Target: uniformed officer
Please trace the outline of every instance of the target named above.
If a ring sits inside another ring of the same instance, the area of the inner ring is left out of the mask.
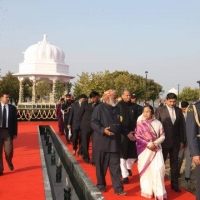
[[[186,130],[188,145],[190,149],[191,155],[193,158],[193,162],[195,163],[196,167],[196,177],[197,181],[196,190],[196,200],[200,200],[200,101],[198,101],[195,103],[190,105],[187,109],[186,126]]]

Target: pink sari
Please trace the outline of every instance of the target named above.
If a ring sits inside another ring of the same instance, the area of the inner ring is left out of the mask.
[[[142,120],[138,122],[135,130],[136,143],[138,156],[147,148],[147,144],[156,140],[157,139],[157,135],[154,129],[151,125],[150,122],[156,119],[154,118],[150,120]],[[150,164],[154,158],[156,154],[156,152],[160,149],[159,145],[158,147],[152,150],[152,154],[146,162],[145,166],[144,167],[140,173],[141,176],[145,171],[146,169]],[[164,135],[164,131],[159,135],[160,137],[163,133]]]
[[[167,199],[167,195],[166,193],[164,180],[165,172],[165,166],[163,158],[162,151],[160,144],[155,148],[151,151],[147,146],[149,142],[153,142],[159,138],[164,134],[164,131],[162,125],[159,121],[154,118],[155,119],[147,120],[143,119],[143,120],[137,122],[137,125],[135,131],[136,143],[138,155],[138,168],[140,176],[141,195],[147,198],[151,198],[153,197],[153,195],[156,200],[160,200]]]

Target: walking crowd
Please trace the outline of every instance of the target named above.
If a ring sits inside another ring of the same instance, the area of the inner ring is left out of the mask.
[[[178,193],[182,193],[177,182],[180,175],[180,169],[186,150],[186,161],[185,180],[190,182],[192,159],[196,165],[197,180],[196,191],[196,199],[200,200],[200,104],[199,100],[191,104],[186,101],[181,101],[181,109],[176,105],[177,97],[175,93],[168,93],[163,104],[161,101],[156,109],[155,109],[145,101],[144,106],[137,104],[137,96],[133,94],[127,89],[124,88],[119,99],[115,90],[111,89],[103,93],[101,98],[99,93],[95,91],[91,92],[88,99],[85,94],[81,94],[75,102],[70,94],[66,94],[66,99],[61,98],[56,110],[58,120],[59,134],[65,134],[67,143],[72,143],[73,147],[73,154],[82,157],[85,163],[90,164],[96,167],[97,188],[102,192],[106,192],[106,182],[105,175],[109,167],[114,193],[118,195],[126,195],[123,184],[129,184],[129,176],[132,176],[132,167],[136,161],[140,178],[141,196],[148,198],[153,198],[157,200],[167,199],[164,180],[165,174],[165,162],[169,157],[171,173],[171,189]],[[92,140],[92,157],[88,153],[90,140]]]

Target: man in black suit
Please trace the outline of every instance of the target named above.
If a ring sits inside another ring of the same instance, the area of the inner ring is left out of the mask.
[[[94,109],[99,103],[99,93],[95,91],[92,91],[89,96],[90,99],[83,102],[82,101],[81,107],[79,113],[79,115],[81,123],[80,127],[81,129],[81,140],[82,144],[83,158],[85,162],[85,163],[89,164],[90,163],[90,159],[88,151],[90,138],[93,132],[93,130],[91,127],[91,119],[92,113]]]
[[[69,114],[70,116],[70,111],[73,101],[71,98],[71,94],[66,94],[65,97],[66,99],[64,105],[63,103],[61,108],[64,112],[64,128],[66,136],[66,139],[67,143],[70,143],[69,133],[69,129],[67,128],[68,124]]]
[[[15,169],[14,168],[12,161],[13,155],[13,139],[16,139],[17,137],[17,118],[16,107],[10,104],[8,104],[9,100],[9,93],[7,92],[2,92],[0,96],[1,97],[0,110],[0,175],[3,175],[4,168],[3,165],[3,155],[2,157],[3,152],[3,148],[4,146],[5,156],[6,160],[8,164],[8,166],[11,171]]]
[[[139,116],[142,114],[143,110],[143,106],[142,106],[138,104],[137,103],[137,96],[134,94],[132,94],[131,97],[131,102],[135,104],[136,104],[137,108],[138,117]]]
[[[198,101],[193,104],[189,105],[188,109],[187,107],[186,127],[187,141],[190,151],[191,155],[196,166],[196,178],[197,182],[196,187],[196,200],[200,200],[200,101]]]
[[[163,143],[162,144],[162,149],[164,160],[165,162],[169,153],[171,172],[171,189],[172,189],[177,192],[181,192],[181,191],[178,186],[178,178],[179,174],[178,165],[178,154],[180,149],[184,147],[185,140],[186,140],[184,128],[184,117],[180,108],[176,107],[176,103],[177,97],[174,93],[168,93],[166,97],[166,102],[165,100],[166,105],[158,108],[156,109],[155,116],[162,123],[165,133],[165,139]]]
[[[92,114],[91,121],[91,126],[94,131],[94,138],[93,138],[95,153],[96,176],[97,178],[97,187],[101,192],[105,192],[106,182],[105,178],[108,166],[109,167],[111,176],[112,184],[115,194],[120,195],[125,195],[126,193],[123,189],[123,184],[121,180],[120,159],[121,132],[131,140],[135,140],[132,132],[130,132],[122,125],[120,115],[120,109],[117,103],[117,96],[115,90],[110,89],[104,93],[103,98],[103,103],[99,104],[94,110]]]
[[[128,137],[122,135],[121,138],[121,154],[120,163],[121,171],[123,179],[123,183],[127,184],[129,181],[128,176],[132,176],[132,172],[131,171],[132,167],[136,160],[138,156],[137,157],[136,143],[135,141],[131,141]],[[130,92],[128,89],[123,89],[121,94],[122,100],[117,104],[120,106],[120,110],[122,119],[122,122],[123,126],[127,128],[127,130],[131,131],[135,130],[137,120],[138,116],[138,108],[136,103],[132,103],[131,101],[131,97]]]
[[[79,100],[72,104],[68,121],[68,125],[67,128],[72,130],[72,135],[73,150],[72,154],[75,155],[78,147],[78,141],[79,143],[79,150],[78,155],[82,156],[81,142],[80,127],[81,122],[79,117],[78,114],[81,107],[81,103],[87,99],[87,96],[85,94],[81,94],[79,97]]]

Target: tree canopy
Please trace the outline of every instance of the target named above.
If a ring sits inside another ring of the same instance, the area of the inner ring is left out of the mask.
[[[0,82],[0,90],[1,92],[4,91],[8,92],[10,95],[10,99],[11,103],[14,102],[16,106],[17,105],[19,97],[19,82],[18,78],[13,76],[12,74],[13,73],[9,71],[3,78],[2,76],[2,80]]]
[[[25,102],[26,98],[30,98],[31,100],[32,96],[32,85],[33,85],[31,81],[29,80],[31,79],[26,79],[23,81],[23,85],[24,89],[23,91],[24,99]]]
[[[42,103],[45,96],[49,96],[51,90],[51,86],[48,82],[44,81],[38,81],[36,84],[36,93],[37,97],[39,97],[41,101]]]
[[[57,80],[55,90],[56,98],[59,99],[64,93],[67,89],[67,93],[70,93],[72,86],[74,87],[74,95],[77,96],[84,92],[89,97],[90,92],[94,90],[98,92],[102,95],[106,90],[111,89],[115,89],[120,97],[122,89],[126,88],[131,91],[131,94],[135,93],[139,100],[144,100],[145,96],[146,88],[146,80],[144,77],[134,74],[132,74],[127,71],[115,71],[111,73],[107,70],[104,72],[100,72],[94,73],[84,72],[78,76],[78,80],[72,85],[72,83],[64,83]],[[18,78],[13,76],[10,70],[0,81],[0,92],[5,91],[9,92],[10,96],[10,101],[15,103],[17,105],[19,97],[19,83]],[[147,79],[147,90],[146,97],[148,101],[151,100],[154,102],[159,96],[159,95],[163,93],[162,86],[154,81],[153,79]],[[190,87],[184,87],[182,91],[179,95],[179,101],[187,100],[185,101],[191,101],[199,99],[199,89],[195,88],[193,89]],[[52,85],[45,81],[39,81],[36,85],[36,94],[42,101],[44,97],[48,97],[52,89]],[[32,83],[29,79],[23,80],[24,92],[24,100],[32,97]]]
[[[193,89],[190,87],[184,87],[182,91],[179,96],[179,100],[183,101],[183,100],[187,101],[191,101],[199,99],[199,89],[195,88]]]
[[[58,101],[61,97],[62,97],[65,90],[65,84],[64,83],[60,81],[56,81],[55,90],[55,96]]]
[[[116,90],[119,96],[121,95],[121,91],[125,88],[129,89],[131,92],[131,94],[135,93],[140,100],[144,99],[146,90],[146,79],[140,76],[135,74],[131,74],[127,71],[116,71],[111,73],[107,70],[108,71],[102,72],[92,73],[84,72],[80,75],[78,75],[78,79],[76,83],[74,85],[74,92],[75,96],[77,96],[82,93],[84,93],[88,96],[90,92],[94,90],[102,94],[107,90],[112,88]],[[151,79],[147,79],[147,100],[153,100],[153,101],[159,97],[159,94],[162,90],[162,86]]]

